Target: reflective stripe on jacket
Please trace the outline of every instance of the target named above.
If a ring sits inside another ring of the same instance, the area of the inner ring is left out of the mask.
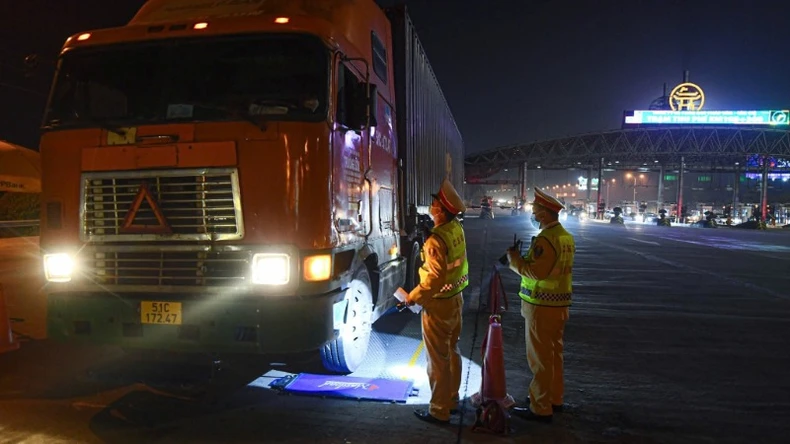
[[[575,252],[575,243],[572,235],[566,231],[562,225],[558,224],[542,231],[537,237],[542,237],[550,243],[556,252],[556,261],[548,277],[542,280],[535,280],[522,276],[521,286],[519,296],[525,301],[534,305],[553,306],[570,306],[572,302],[572,270]],[[540,260],[540,258],[534,258],[534,253],[531,247],[526,260]]]
[[[457,220],[453,220],[432,229],[432,234],[436,235],[443,241],[447,248],[446,272],[444,285],[441,287],[440,294],[433,296],[436,298],[449,298],[459,293],[468,286],[468,265],[466,253],[466,247],[464,231],[462,226]]]

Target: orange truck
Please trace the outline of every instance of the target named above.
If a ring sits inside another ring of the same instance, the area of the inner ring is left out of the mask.
[[[365,360],[373,323],[393,307],[396,287],[413,288],[420,263],[421,227],[434,193],[445,176],[463,190],[463,140],[404,7],[383,10],[372,0],[149,0],[126,26],[84,32],[68,38],[61,52],[42,128],[42,219],[40,239],[46,280],[49,337],[63,341],[159,351],[288,357],[317,351],[328,372],[351,373]]]

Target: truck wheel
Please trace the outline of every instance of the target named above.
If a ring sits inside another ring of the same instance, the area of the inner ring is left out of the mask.
[[[325,369],[331,372],[346,374],[355,371],[362,363],[367,353],[371,332],[371,321],[373,302],[370,277],[366,268],[362,266],[355,274],[345,294],[347,305],[343,324],[340,329],[338,338],[327,343],[320,351],[322,362]]]
[[[407,274],[404,288],[406,291],[410,291],[418,285],[420,280],[419,275],[419,270],[421,266],[420,244],[418,242],[414,242],[411,247],[408,258],[407,267]]]

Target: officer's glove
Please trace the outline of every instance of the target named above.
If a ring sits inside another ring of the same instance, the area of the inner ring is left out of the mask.
[[[520,248],[514,247],[512,247],[507,250],[507,254],[508,262],[511,264],[517,263],[517,261],[521,258],[520,253],[521,255]]]

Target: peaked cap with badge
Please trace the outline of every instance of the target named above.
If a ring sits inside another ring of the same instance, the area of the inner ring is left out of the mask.
[[[433,195],[440,203],[441,205],[451,213],[455,215],[466,211],[466,207],[462,199],[459,195],[450,181],[445,178],[442,183],[438,194]]]
[[[565,210],[564,204],[554,197],[546,193],[536,186],[534,189],[535,198],[533,203],[541,206],[552,212],[559,214],[564,208]]]

